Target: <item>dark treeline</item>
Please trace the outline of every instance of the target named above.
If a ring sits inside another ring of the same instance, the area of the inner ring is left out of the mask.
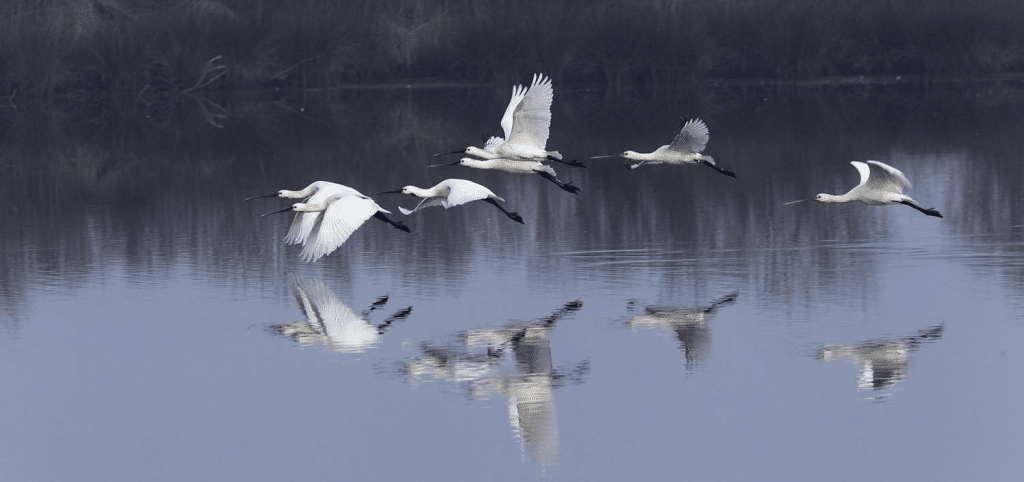
[[[384,84],[400,82],[522,82],[534,71],[544,71],[563,83],[605,86],[613,91],[667,87],[695,80],[718,78],[801,80],[825,77],[907,75],[954,77],[991,76],[1024,72],[1024,2],[1013,0],[734,0],[624,0],[523,2],[510,0],[367,1],[363,0],[17,0],[0,6],[0,94],[13,106],[21,99],[82,101],[97,93],[132,93],[150,105],[173,93],[254,88],[319,88],[350,84]]]

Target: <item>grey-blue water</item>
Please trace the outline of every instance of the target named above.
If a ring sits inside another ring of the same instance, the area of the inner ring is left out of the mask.
[[[6,112],[0,167],[0,479],[15,481],[94,480],[756,480],[1017,480],[1024,476],[1024,389],[1019,372],[1024,365],[1024,173],[1020,90],[998,84],[784,88],[722,87],[673,98],[606,99],[598,93],[556,88],[550,147],[572,158],[659,147],[676,135],[680,114],[702,116],[712,133],[706,152],[739,175],[736,181],[702,166],[647,166],[628,172],[619,159],[588,162],[589,168],[554,167],[583,191],[576,197],[539,178],[453,167],[427,169],[431,154],[479,143],[482,135],[497,133],[508,90],[367,92],[329,96],[211,99],[231,112],[222,118],[188,97],[158,112],[109,109],[84,122],[61,113]],[[368,193],[434,183],[449,176],[487,185],[527,221],[520,226],[483,202],[401,216],[416,200],[384,195],[377,200],[413,229],[409,235],[370,219],[336,252],[311,265],[299,260],[299,248],[282,243],[291,216],[258,216],[289,205],[282,199],[242,199],[329,179]],[[850,160],[879,159],[903,171],[914,185],[911,196],[946,216],[938,220],[906,207],[782,203],[822,192],[843,193],[859,180]]]

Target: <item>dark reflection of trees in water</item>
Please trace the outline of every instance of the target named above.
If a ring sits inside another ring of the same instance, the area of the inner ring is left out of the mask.
[[[1022,267],[1001,263],[1001,256],[1019,255],[1024,217],[1017,195],[1022,184],[1021,90],[1007,83],[933,83],[920,85],[719,86],[668,97],[606,97],[602,92],[556,87],[550,147],[572,158],[658,147],[677,133],[679,115],[698,115],[708,123],[712,135],[706,152],[739,175],[737,181],[707,170],[654,166],[627,173],[615,159],[589,162],[588,170],[556,165],[560,176],[584,188],[579,197],[564,193],[540,179],[454,167],[426,169],[432,154],[479,143],[482,135],[501,133],[497,121],[507,102],[508,88],[465,90],[377,90],[312,94],[292,91],[208,95],[229,114],[211,123],[201,103],[181,98],[168,119],[153,120],[133,102],[112,95],[90,111],[49,108],[0,110],[0,163],[4,225],[0,238],[0,294],[9,308],[23,298],[24,276],[48,276],[56,285],[85,285],[95,269],[119,262],[137,276],[158,275],[176,260],[196,270],[260,284],[250,273],[284,272],[283,261],[298,255],[281,243],[287,222],[255,218],[282,205],[275,200],[245,203],[241,199],[323,179],[344,183],[368,193],[413,184],[427,186],[447,177],[462,177],[486,184],[526,218],[527,226],[507,226],[488,209],[440,210],[406,218],[414,235],[362,228],[334,257],[338,272],[352,269],[343,248],[384,266],[403,266],[455,286],[465,281],[466,267],[481,257],[519,259],[537,279],[556,279],[568,273],[622,275],[639,266],[677,285],[695,268],[712,276],[745,276],[781,297],[795,296],[792,280],[817,285],[856,284],[875,259],[839,246],[888,239],[894,227],[864,206],[782,209],[781,203],[819,192],[844,192],[858,180],[848,161],[912,154],[922,159],[909,174],[918,200],[943,212],[942,228],[964,240],[983,233],[984,241],[964,241],[966,250],[997,250],[991,264],[1019,282]],[[551,254],[566,250],[584,253],[619,249],[647,249],[634,258]],[[379,199],[391,211],[412,201],[399,196]]]

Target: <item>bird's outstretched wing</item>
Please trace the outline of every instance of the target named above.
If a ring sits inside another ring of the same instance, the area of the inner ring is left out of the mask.
[[[513,121],[510,132],[506,131],[506,142],[534,146],[544,149],[549,136],[549,131],[551,120],[551,106],[553,98],[553,91],[551,79],[541,74],[535,74],[531,86],[513,113]]]
[[[512,88],[512,95],[509,103],[503,116],[500,124],[504,132],[505,139],[510,138],[512,130],[514,117],[514,113],[518,106],[526,95],[527,88],[521,85],[517,85]]]
[[[862,183],[866,189],[879,192],[894,192],[903,194],[905,188],[910,188],[911,184],[902,172],[888,165],[878,161],[870,160],[866,164],[855,161],[850,162],[860,171]]]
[[[705,123],[701,119],[693,118],[686,122],[681,130],[673,140],[669,147],[671,150],[680,151],[688,153],[698,153],[703,151],[709,139],[709,132]]]
[[[316,222],[300,256],[304,261],[315,261],[321,257],[331,253],[340,246],[367,220],[381,208],[371,199],[361,196],[345,196],[331,202],[325,210],[317,217]]]
[[[495,196],[499,200],[503,202],[505,201],[492,193],[488,188],[474,182],[462,179],[447,179],[447,184],[449,189],[449,193],[443,202],[445,207],[449,208],[470,202],[485,199],[491,196]]]

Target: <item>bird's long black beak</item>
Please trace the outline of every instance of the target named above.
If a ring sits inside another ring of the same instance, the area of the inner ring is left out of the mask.
[[[291,211],[293,210],[292,206],[284,209],[264,214],[259,217],[264,217],[275,214],[287,212]]]
[[[429,168],[436,167],[450,166],[453,165],[457,165],[461,163],[461,160],[456,162],[439,164],[430,165],[426,166]]]
[[[621,154],[614,154],[610,155],[604,155],[592,156],[589,158],[593,159],[604,158],[621,157]]]
[[[465,153],[465,149],[461,150],[459,150],[434,154],[433,155],[432,157],[438,157],[436,156],[455,154],[460,154]]]
[[[805,199],[803,199],[787,202],[783,204],[785,205],[790,205],[803,202],[813,201],[815,199],[813,198],[809,198]]]
[[[399,190],[384,191],[373,193],[372,193],[368,196],[374,196],[382,194],[393,194],[400,193],[403,191],[399,189]]]
[[[250,197],[245,199],[244,201],[248,201],[256,199],[273,197],[277,197],[279,193],[274,193],[270,194],[264,195]]]

